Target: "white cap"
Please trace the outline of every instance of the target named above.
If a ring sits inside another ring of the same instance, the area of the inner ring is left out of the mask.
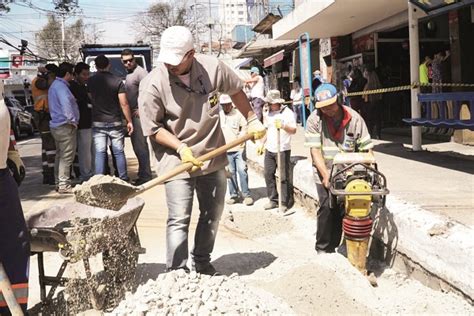
[[[194,49],[193,37],[189,29],[183,26],[173,26],[168,28],[162,33],[160,45],[160,50],[158,58],[158,61],[169,64],[175,66],[179,64],[182,60],[185,54],[190,50]]]
[[[222,105],[223,104],[227,104],[232,103],[232,101],[229,95],[225,94],[221,94],[219,99],[219,103]]]

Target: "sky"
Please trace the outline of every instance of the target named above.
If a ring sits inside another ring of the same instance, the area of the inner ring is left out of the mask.
[[[82,17],[86,24],[95,26],[97,30],[101,31],[101,43],[131,43],[135,42],[137,33],[133,26],[133,22],[152,4],[156,2],[167,2],[164,0],[97,0],[78,0],[79,9],[77,13],[66,20],[66,24],[74,22],[77,17]],[[15,3],[9,4],[10,11],[0,15],[0,36],[4,37],[10,42],[15,45],[20,45],[20,39],[28,40],[30,49],[35,50],[34,34],[46,23],[46,17],[49,12],[54,11],[54,7],[53,0],[33,0],[29,1],[21,0],[16,0]],[[208,0],[197,0],[197,3],[201,3],[207,7],[209,2]],[[217,7],[218,0],[211,0],[211,7]],[[188,0],[189,3],[193,4],[195,0]],[[6,46],[0,43],[0,47],[6,48]],[[33,7],[29,7],[28,3],[32,3]]]

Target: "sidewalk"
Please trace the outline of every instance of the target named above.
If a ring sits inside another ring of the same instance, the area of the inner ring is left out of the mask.
[[[474,299],[474,268],[471,261],[474,256],[474,217],[473,213],[474,185],[474,148],[453,143],[429,143],[423,152],[409,152],[409,138],[401,137],[396,140],[391,135],[388,140],[375,140],[375,154],[379,169],[387,178],[390,194],[387,199],[387,208],[381,211],[373,235],[385,244],[384,256],[389,264],[393,266],[395,254],[400,254],[414,264],[420,266],[426,275],[435,275],[440,281],[439,288],[446,285]],[[314,200],[318,200],[315,181],[312,174],[311,160],[309,158],[309,149],[304,147],[304,130],[300,126],[292,141],[292,160],[295,164],[293,174],[293,179],[295,188]],[[263,156],[256,156],[255,146],[249,142],[247,155],[250,160],[263,167]]]

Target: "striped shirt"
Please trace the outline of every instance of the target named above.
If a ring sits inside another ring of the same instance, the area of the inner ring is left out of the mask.
[[[373,144],[370,137],[367,127],[362,117],[357,112],[347,106],[345,109],[350,113],[351,118],[345,129],[344,137],[340,140],[336,140],[332,138],[327,125],[327,121],[321,118],[318,111],[314,111],[309,117],[307,123],[305,134],[305,147],[314,148],[320,148],[328,169],[331,168],[333,159],[336,154],[343,151],[342,145],[347,134],[353,134],[356,141],[356,152],[362,152],[367,151],[373,148]]]

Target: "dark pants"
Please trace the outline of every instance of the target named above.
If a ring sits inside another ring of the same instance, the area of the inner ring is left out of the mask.
[[[26,225],[21,205],[17,186],[8,169],[0,169],[0,261],[3,265],[13,289],[17,301],[26,313],[28,294],[28,266],[30,251],[29,234]],[[6,307],[6,303],[1,296],[0,301],[0,315],[9,315],[8,307]]]
[[[50,114],[46,112],[35,112],[35,117],[37,126],[41,136],[42,146],[42,154],[43,184],[55,184],[54,170],[56,151],[55,141],[50,131],[49,123],[51,119]]]
[[[327,252],[334,252],[336,247],[338,247],[340,243],[342,235],[342,220],[344,216],[344,206],[341,204],[335,206],[331,209],[329,206],[329,199],[328,190],[319,183],[317,183],[317,189],[319,197],[320,207],[317,213],[317,221],[316,242],[315,249]]]
[[[373,101],[371,102],[364,103],[364,106],[362,108],[361,114],[365,122],[366,122],[369,133],[372,137],[372,138],[376,138],[380,139],[381,134],[382,112],[381,106],[382,106],[381,101]]]
[[[294,204],[293,195],[293,186],[290,167],[290,162],[291,150],[281,152],[281,156],[282,170],[281,175],[282,203],[285,206],[290,207]],[[266,150],[264,160],[264,167],[265,171],[264,175],[267,189],[267,195],[270,201],[278,203],[278,194],[276,182],[276,178],[275,173],[277,169],[277,153],[273,153]]]

